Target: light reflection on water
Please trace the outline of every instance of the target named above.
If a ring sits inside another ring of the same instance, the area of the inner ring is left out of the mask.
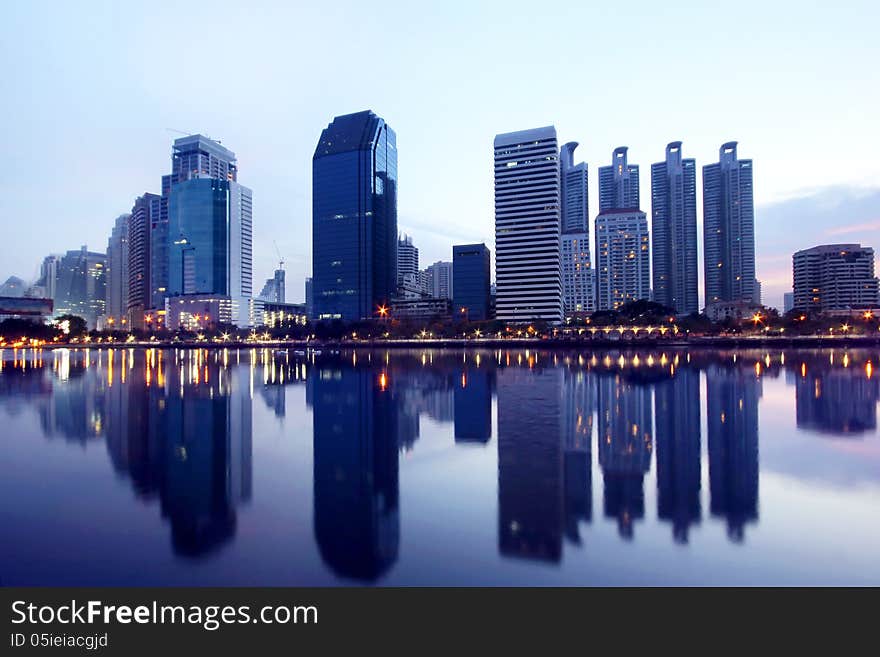
[[[874,351],[670,351],[414,350],[410,351],[178,350],[124,349],[4,350],[0,359],[0,421],[4,423],[0,499],[2,584],[317,585],[342,583],[568,585],[607,584],[880,584],[874,552],[880,538],[876,510],[880,495],[880,454],[876,416],[880,391]]]

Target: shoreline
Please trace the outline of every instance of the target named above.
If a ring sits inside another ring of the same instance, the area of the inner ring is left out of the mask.
[[[602,350],[644,348],[696,349],[701,350],[768,347],[794,349],[803,348],[858,347],[864,348],[880,346],[880,336],[852,336],[734,337],[727,336],[682,339],[666,338],[624,338],[620,339],[592,338],[586,340],[517,338],[497,339],[462,339],[338,340],[319,341],[313,340],[270,340],[257,343],[245,341],[212,342],[184,341],[77,343],[48,343],[39,347],[22,346],[17,349],[39,348],[48,350],[88,348],[149,348],[170,349],[174,348],[225,349],[267,348],[278,349],[420,349],[425,348],[470,350],[508,348],[537,348],[549,350],[584,349],[598,349]],[[0,349],[14,349],[9,345]]]

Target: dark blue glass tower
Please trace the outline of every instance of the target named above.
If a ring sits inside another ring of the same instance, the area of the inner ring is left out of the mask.
[[[457,245],[453,245],[453,291],[455,316],[472,321],[482,321],[490,319],[490,257],[489,250],[484,244]]]
[[[376,316],[378,308],[388,303],[395,291],[397,263],[397,154],[395,133],[370,110],[335,118],[322,133],[313,158],[313,299],[315,318],[357,320]]]

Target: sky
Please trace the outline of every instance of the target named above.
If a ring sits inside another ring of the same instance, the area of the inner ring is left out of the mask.
[[[640,164],[642,209],[650,212],[650,164],[662,160],[667,142],[682,140],[684,154],[702,165],[717,161],[720,144],[738,140],[740,157],[754,160],[757,270],[767,305],[778,305],[791,285],[791,253],[824,242],[858,242],[880,248],[880,71],[880,4],[843,0],[830,4],[741,0],[736,3],[630,1],[626,3],[442,2],[325,3],[253,2],[34,2],[7,3],[0,27],[0,54],[5,65],[0,81],[0,148],[6,163],[0,178],[0,282],[12,274],[33,281],[44,255],[81,247],[104,251],[114,221],[143,191],[159,192],[161,175],[170,171],[171,142],[181,133],[201,133],[219,140],[238,155],[239,181],[254,190],[255,292],[284,257],[289,302],[304,300],[303,281],[311,269],[311,159],[321,131],[335,116],[371,108],[397,132],[399,159],[399,229],[412,235],[424,265],[451,258],[451,244],[482,241],[494,247],[492,141],[497,133],[555,124],[560,142],[579,141],[576,158],[590,165],[590,215],[598,211],[597,167],[609,163],[615,146],[628,145],[630,162]]]

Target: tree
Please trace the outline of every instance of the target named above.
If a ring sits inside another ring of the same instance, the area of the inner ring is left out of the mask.
[[[56,326],[66,337],[73,338],[81,337],[87,333],[87,325],[86,320],[81,317],[71,314],[66,314],[58,317],[55,321]]]

